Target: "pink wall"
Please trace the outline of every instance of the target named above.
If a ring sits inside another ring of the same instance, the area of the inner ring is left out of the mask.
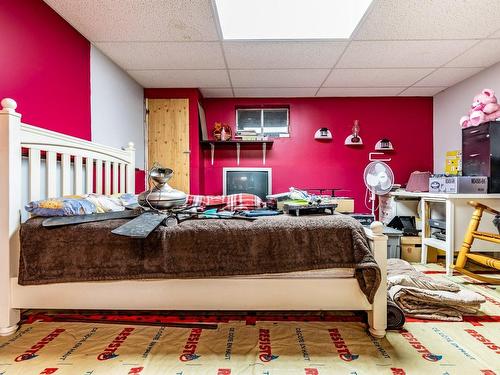
[[[364,206],[365,188],[363,180],[363,171],[368,162],[368,154],[379,139],[387,137],[394,143],[395,151],[391,156],[393,160],[389,163],[395,174],[396,183],[405,184],[411,172],[416,170],[432,171],[433,159],[432,98],[302,98],[280,99],[207,99],[203,101],[209,133],[211,133],[215,121],[225,122],[235,128],[235,107],[240,106],[282,105],[290,107],[290,126],[291,138],[276,139],[272,148],[267,154],[266,167],[273,167],[273,192],[287,191],[290,186],[306,188],[331,187],[345,188],[337,194],[355,197],[355,211],[360,212],[370,211]],[[214,166],[210,165],[210,150],[204,150],[203,176],[202,191],[206,194],[222,194],[222,167],[236,166],[236,150],[216,150]],[[240,167],[262,167],[261,150],[242,150]],[[360,120],[360,134],[365,145],[358,148],[343,146],[346,136],[350,134],[354,119]],[[315,131],[321,127],[327,127],[333,132],[333,141],[325,143],[313,139]]]
[[[177,89],[161,88],[146,88],[144,91],[144,97],[151,99],[172,99],[187,98],[189,101],[189,140],[191,153],[190,154],[190,194],[200,194],[202,190],[203,175],[202,171],[203,163],[203,157],[199,144],[200,134],[198,112],[198,102],[201,96],[199,90],[194,88],[181,88]]]
[[[23,121],[45,128],[89,140],[91,139],[90,84],[90,43],[41,0],[0,0],[0,19],[1,51],[0,66],[0,98],[10,97],[18,101],[18,110],[23,116]]]

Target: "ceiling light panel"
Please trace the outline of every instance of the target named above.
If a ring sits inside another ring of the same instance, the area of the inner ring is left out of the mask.
[[[345,39],[350,37],[370,5],[372,0],[251,0],[215,0],[219,21],[224,39],[229,40],[247,39],[252,40],[273,39],[277,40],[290,39]]]

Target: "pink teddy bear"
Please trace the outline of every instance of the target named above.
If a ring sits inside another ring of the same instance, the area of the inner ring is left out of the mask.
[[[471,126],[476,126],[489,121],[493,121],[498,118],[500,118],[500,106],[497,102],[497,99],[493,90],[491,89],[484,89],[482,92],[474,97],[474,101],[469,110],[469,116],[463,116],[460,120],[460,125],[464,128]]]

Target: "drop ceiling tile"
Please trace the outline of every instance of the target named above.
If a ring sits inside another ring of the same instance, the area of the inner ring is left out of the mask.
[[[319,87],[329,73],[329,69],[286,69],[282,70],[230,70],[230,74],[233,87],[246,87],[253,88],[276,87]]]
[[[102,42],[95,45],[116,63],[125,69],[143,70],[148,69],[225,69],[225,64],[221,48],[219,42],[109,42]]]
[[[498,0],[460,0],[378,0],[374,4],[371,12],[357,31],[354,39],[360,40],[421,39],[463,39],[484,38],[496,30],[500,22],[500,8]]]
[[[100,41],[200,41],[219,40],[212,12],[211,0],[168,0],[108,0],[90,1],[44,0],[50,6],[86,37],[93,42]]]
[[[140,84],[146,88],[166,88],[170,87],[181,88],[192,88],[203,87],[208,88],[212,87],[219,88],[230,87],[227,71],[223,70],[129,70],[128,73]]]
[[[417,68],[436,67],[443,65],[469,48],[478,41],[470,40],[460,40],[452,41],[449,40],[445,41],[362,41],[352,42],[340,60],[336,67],[341,68],[372,68],[403,67],[408,68],[413,67]]]
[[[482,68],[440,68],[423,79],[415,84],[415,86],[451,86],[473,75],[482,70]]]
[[[323,85],[323,87],[364,87],[407,86],[411,85],[420,79],[432,72],[433,68],[421,69],[401,69],[394,68],[390,69],[334,69]]]
[[[316,96],[325,97],[351,97],[362,96],[366,97],[373,96],[395,96],[399,94],[406,87],[380,87],[376,88],[372,87],[366,88],[354,88],[350,87],[348,88],[320,88],[320,89]]]
[[[498,30],[489,36],[489,38],[500,38],[500,29]]]
[[[231,88],[201,88],[200,90],[204,98],[212,98],[223,97],[221,98],[228,97],[233,97],[233,93]]]
[[[235,88],[235,97],[300,97],[313,97],[318,88]]]
[[[410,87],[398,95],[401,96],[433,96],[447,88],[445,87]]]
[[[478,43],[470,49],[447,64],[446,67],[488,67],[500,61],[500,39],[488,39]]]
[[[347,45],[347,42],[323,42],[311,41],[305,42],[283,41],[275,41],[251,42],[225,42],[223,46],[229,69],[248,69],[271,68],[329,68],[333,67]]]

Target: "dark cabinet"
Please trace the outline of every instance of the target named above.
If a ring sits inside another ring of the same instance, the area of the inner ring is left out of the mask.
[[[462,130],[462,168],[464,176],[488,176],[489,180],[488,193],[500,193],[500,121],[495,121],[482,124],[475,127],[469,127]]]

